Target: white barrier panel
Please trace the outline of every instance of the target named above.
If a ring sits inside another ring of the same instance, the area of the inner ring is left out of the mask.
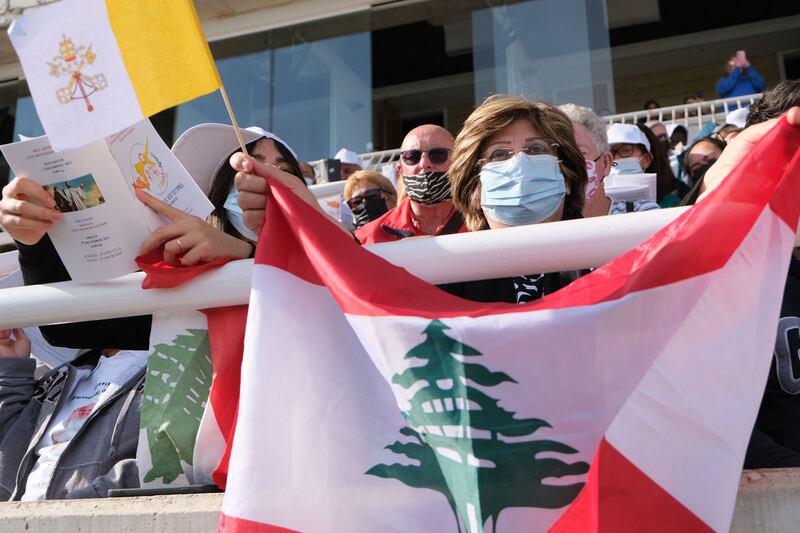
[[[552,223],[489,231],[416,239],[367,246],[370,251],[432,283],[466,281],[532,273],[573,270],[601,265],[639,244],[689,208],[675,208],[647,212]],[[28,326],[147,314],[159,311],[208,308],[242,304],[248,302],[252,260],[233,261],[176,289],[140,289],[144,276],[142,272],[99,283],[87,284],[65,282],[0,290],[0,328]]]
[[[322,183],[309,186],[309,190],[318,198],[321,198],[338,194],[343,192],[346,181],[335,181],[337,182]]]
[[[0,278],[14,271],[19,269],[18,258],[18,252],[15,250],[3,253],[0,253]]]

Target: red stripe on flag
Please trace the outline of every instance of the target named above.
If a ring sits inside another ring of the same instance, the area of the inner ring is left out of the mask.
[[[297,531],[240,518],[229,516],[221,511],[218,529],[218,533],[298,533]]]
[[[630,293],[669,284],[708,273],[721,268],[736,250],[768,204],[790,228],[796,229],[800,208],[796,192],[800,187],[800,128],[791,127],[784,118],[753,150],[748,156],[709,197],[635,249],[558,292],[526,305],[498,304],[481,304],[460,299],[437,289],[365,250],[284,187],[271,183],[265,222],[255,262],[280,268],[310,283],[321,284],[321,275],[344,312],[357,315],[378,316],[402,315],[435,318],[484,315],[583,306],[618,299]]]
[[[611,533],[622,531],[675,532],[709,532],[711,528],[650,478],[607,442],[604,438],[597,449],[589,471],[586,484],[576,499],[549,530],[554,533],[590,532]]]
[[[795,178],[800,168],[800,151],[797,150],[797,140],[794,145],[786,144],[779,144],[776,148],[777,153],[772,156],[786,159],[791,161],[785,170],[783,179],[770,201],[770,207],[786,224],[796,232],[797,230],[798,222],[796,214],[799,210],[800,196],[798,192],[796,179],[786,179],[786,174],[793,172],[795,173]]]
[[[243,355],[245,329],[248,305],[208,309],[201,311],[207,316],[208,322],[209,340],[212,358],[212,366],[214,374],[209,397],[219,429],[226,442],[226,449],[220,463],[212,476],[217,486],[224,489],[227,481],[228,463],[230,456],[239,402],[241,370]]]

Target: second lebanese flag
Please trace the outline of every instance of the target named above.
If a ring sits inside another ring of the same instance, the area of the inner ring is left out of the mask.
[[[282,187],[274,186],[257,255],[242,367],[240,404],[220,527],[222,531],[484,531],[541,531],[553,526],[565,531],[671,528],[684,531],[729,529],[743,458],[768,371],[785,277],[800,210],[800,131],[782,122],[710,197],[636,249],[545,299],[524,306],[477,304],[452,297],[362,249]]]

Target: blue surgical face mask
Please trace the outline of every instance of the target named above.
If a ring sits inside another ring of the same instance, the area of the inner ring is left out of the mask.
[[[243,221],[243,213],[241,207],[237,204],[238,191],[234,185],[230,191],[223,206],[227,219],[242,236],[251,241],[256,242],[258,241],[258,235],[248,228]]]
[[[636,157],[629,157],[614,160],[612,163],[612,167],[610,170],[610,175],[627,174],[638,174],[643,172],[641,165],[641,159]]]
[[[500,223],[511,226],[532,224],[544,221],[558,210],[566,193],[565,180],[556,157],[548,155],[529,155],[519,152],[509,160],[486,164],[481,168],[480,177],[482,186],[481,204],[488,217]]]

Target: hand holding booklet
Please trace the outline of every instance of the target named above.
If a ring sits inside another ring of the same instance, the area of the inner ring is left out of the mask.
[[[15,175],[24,176],[42,185],[53,198],[57,208],[65,216],[47,232],[73,281],[90,282],[114,278],[136,271],[135,259],[145,238],[166,221],[136,198],[134,191],[139,189],[180,210],[204,219],[213,211],[213,205],[163,141],[148,119],[108,137],[80,148],[54,153],[46,136],[25,140],[0,147]]]

